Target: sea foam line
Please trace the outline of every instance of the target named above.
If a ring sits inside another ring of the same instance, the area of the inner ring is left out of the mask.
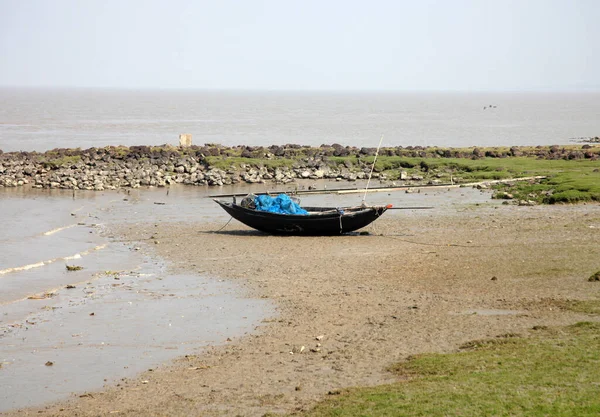
[[[17,267],[9,268],[0,271],[0,275],[9,274],[7,273],[23,271],[44,266],[58,261],[65,260],[69,260],[78,259],[95,251],[101,250],[105,248],[108,244],[102,244],[89,249],[85,251],[80,252],[73,255],[64,257],[60,257],[35,263]]]
[[[48,236],[58,232],[64,230],[71,228],[77,225],[78,224],[72,224],[70,225],[69,225],[53,229],[43,233],[44,236]]]
[[[69,225],[52,229],[48,231],[44,232],[39,235],[35,235],[35,237],[44,236],[49,236],[61,231],[64,230],[74,227],[78,225],[79,224],[75,223],[70,225]],[[30,239],[34,238],[34,236],[26,236],[21,239]],[[0,239],[0,242],[5,241],[9,241],[10,243],[10,239],[4,240],[6,239]]]

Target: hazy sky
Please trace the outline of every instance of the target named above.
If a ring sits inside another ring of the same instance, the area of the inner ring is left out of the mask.
[[[151,0],[0,0],[0,86],[87,86],[91,87],[315,90],[600,90],[600,0],[412,0],[312,1],[260,0],[163,1]]]

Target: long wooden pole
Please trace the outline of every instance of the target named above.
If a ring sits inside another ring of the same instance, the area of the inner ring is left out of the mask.
[[[378,153],[382,143],[384,135],[382,134],[378,145],[374,160],[368,179],[367,184],[365,188],[365,193],[362,202],[364,206],[365,204],[366,198],[370,182],[375,165],[378,155]]]
[[[387,186],[366,190],[370,193],[377,192],[384,192],[403,191],[409,189],[418,189],[449,188],[470,187],[482,184],[492,184],[506,182],[514,182],[531,180],[536,179],[543,179],[547,176],[534,176],[528,177],[497,180],[490,180],[460,184],[444,183],[440,184],[420,185]],[[254,195],[288,193],[292,193],[300,195],[305,194],[338,194],[361,193],[365,192],[365,188],[337,188],[335,189],[301,190],[296,191],[286,190],[276,190],[254,193]],[[209,198],[221,198],[237,196],[245,196],[249,193],[244,193],[212,195],[206,196]]]

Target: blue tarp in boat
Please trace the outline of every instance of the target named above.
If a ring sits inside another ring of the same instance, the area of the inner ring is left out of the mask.
[[[279,194],[276,198],[268,195],[260,195],[255,197],[255,202],[256,210],[282,214],[308,215],[307,211],[303,209],[286,194]]]

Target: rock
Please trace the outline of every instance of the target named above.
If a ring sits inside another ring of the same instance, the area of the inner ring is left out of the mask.
[[[512,199],[514,198],[513,194],[508,193],[503,191],[497,191],[499,192],[495,192],[492,196],[493,199],[506,199],[504,200]]]
[[[519,200],[518,205],[521,206],[534,206],[538,204],[535,201],[531,200]]]
[[[293,354],[298,354],[303,353],[306,348],[304,347],[306,346],[294,346],[291,351],[290,353]]]

